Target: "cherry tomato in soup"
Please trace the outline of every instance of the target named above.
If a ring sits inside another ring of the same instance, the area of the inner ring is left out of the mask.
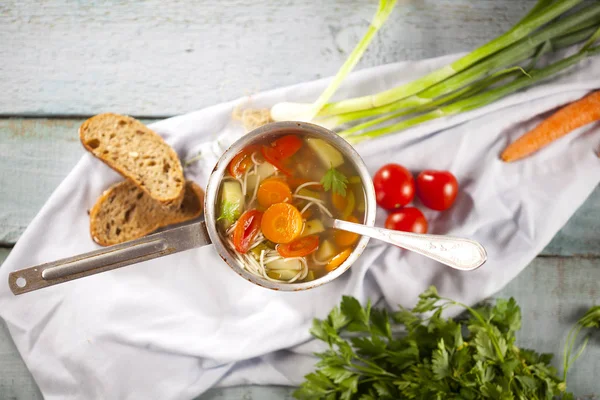
[[[285,166],[285,161],[291,157],[302,147],[303,143],[301,139],[294,135],[286,135],[275,140],[270,146],[266,145],[262,147],[261,151],[266,160],[287,175],[291,175],[291,171]]]
[[[252,145],[247,147],[234,156],[234,157],[228,166],[228,170],[231,175],[237,178],[241,177],[246,171],[250,167],[254,164],[251,157],[254,152],[260,152],[260,147],[256,145]]]
[[[401,208],[411,202],[414,197],[415,191],[414,179],[411,173],[403,166],[396,164],[387,164],[377,171],[373,179],[377,203],[383,208],[387,210],[393,210]]]
[[[412,207],[408,207],[392,213],[388,216],[385,222],[385,228],[388,229],[417,233],[427,233],[428,229],[428,223],[424,215],[419,209]]]
[[[312,253],[318,248],[319,244],[319,235],[310,235],[305,237],[300,238],[290,243],[286,244],[279,244],[277,247],[277,252],[283,257],[303,257]]]
[[[262,146],[261,152],[265,160],[287,175],[289,176],[293,173],[284,165],[284,161],[281,157],[280,153],[273,147],[269,146]]]
[[[279,153],[282,159],[284,160],[292,156],[301,148],[303,143],[301,139],[294,135],[288,135],[278,139],[273,142],[273,146]]]
[[[243,254],[247,252],[254,239],[260,231],[261,221],[263,213],[257,210],[248,210],[239,218],[233,232],[232,239],[235,249],[239,252]]]
[[[429,208],[434,210],[441,211],[448,209],[453,205],[457,196],[459,187],[456,179],[454,175],[448,171],[425,170],[418,175],[416,183],[417,192],[418,196],[424,205]]]

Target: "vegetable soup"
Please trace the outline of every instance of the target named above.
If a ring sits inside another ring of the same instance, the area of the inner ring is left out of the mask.
[[[327,217],[363,223],[364,219],[365,197],[362,182],[352,163],[347,160],[339,150],[326,140],[303,133],[288,134],[284,133],[264,138],[251,144],[235,155],[228,166],[219,189],[217,212],[217,228],[227,248],[248,272],[271,281],[289,283],[310,281],[321,277],[339,267],[350,255],[359,240],[359,234],[328,228],[324,222]]]

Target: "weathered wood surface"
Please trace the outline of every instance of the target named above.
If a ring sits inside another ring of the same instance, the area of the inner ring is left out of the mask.
[[[275,1],[237,0],[203,2],[150,0],[142,2],[76,2],[65,0],[4,0],[0,5],[0,115],[87,115],[109,110],[140,116],[162,116],[182,113],[255,92],[333,75],[365,30],[377,6],[377,0],[297,0]],[[415,60],[470,50],[508,29],[534,4],[536,0],[404,0],[404,5],[398,7],[366,53],[358,68],[411,59]]]
[[[523,318],[522,329],[518,335],[518,345],[544,352],[555,353],[554,365],[561,370],[562,348],[569,329],[581,313],[592,305],[600,303],[600,258],[562,257],[538,257],[530,266],[497,295],[497,297],[515,297],[522,309]],[[0,322],[0,399],[41,399],[41,394],[14,346],[5,326]],[[568,380],[569,388],[581,397],[600,394],[600,385],[597,380],[597,375],[600,370],[600,347],[597,340],[591,342],[583,356],[577,361]],[[251,400],[290,399],[293,388],[279,387],[248,387],[211,389],[196,400],[221,400],[246,399]],[[0,264],[8,253],[7,249],[0,249]]]
[[[9,245],[14,243],[48,198],[52,192],[69,172],[83,154],[83,149],[78,139],[77,130],[83,119],[24,119],[0,118],[0,187],[3,193],[0,210],[0,242]],[[600,186],[586,202],[544,251],[544,255],[593,255],[600,256]],[[142,120],[147,123],[152,120]]]
[[[319,0],[258,1],[242,0],[203,2],[149,0],[144,2],[71,2],[66,0],[32,1],[9,0],[0,2],[0,116],[13,116],[17,119],[0,119],[0,265],[8,254],[10,247],[83,153],[76,134],[83,117],[107,110],[154,118],[179,114],[262,90],[333,75],[366,28],[376,6],[376,0],[332,0],[325,5]],[[498,295],[513,295],[522,306],[524,319],[519,344],[559,354],[568,328],[584,307],[600,303],[598,284],[600,278],[600,187],[587,201],[538,258]],[[511,27],[536,1],[532,0],[405,0],[378,36],[356,69],[404,60],[413,60],[470,50]],[[41,399],[41,395],[5,329],[0,322],[0,399]],[[600,368],[599,346],[592,346],[576,365],[568,385],[580,396],[600,393],[596,377]],[[290,398],[291,388],[244,387],[211,390],[199,399],[277,399]],[[41,117],[25,120],[23,116]]]

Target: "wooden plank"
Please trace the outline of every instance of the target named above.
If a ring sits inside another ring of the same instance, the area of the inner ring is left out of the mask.
[[[366,30],[377,4],[376,0],[332,0],[324,8],[322,0],[257,1],[253,0],[231,0],[226,7],[220,2],[162,1],[92,3],[55,0],[39,2],[33,8],[28,1],[8,0],[0,3],[0,102],[2,115],[87,115],[109,110],[135,115],[162,116],[182,113],[259,91],[333,75]],[[471,50],[506,31],[532,7],[536,0],[406,0],[400,3],[357,67],[362,68],[404,60],[414,60]]]
[[[240,399],[249,400],[290,400],[295,398],[292,395],[295,389],[290,387],[264,386],[259,386],[250,385],[246,386],[225,388],[211,389],[202,395],[197,397],[195,400],[236,400]]]
[[[523,317],[522,328],[518,336],[518,345],[542,352],[550,352],[555,354],[554,364],[561,372],[562,348],[568,331],[576,319],[591,306],[600,303],[600,291],[598,285],[600,281],[600,258],[554,257],[539,257],[495,297],[507,297],[514,296],[521,308]],[[0,398],[33,399],[42,399],[32,378],[21,359],[4,325],[0,323]],[[572,368],[568,381],[569,389],[579,396],[600,395],[600,391],[595,377],[600,369],[600,348],[596,341],[592,341],[584,354]],[[280,387],[243,386],[231,388],[211,389],[195,400],[264,399],[290,399],[294,388]],[[8,254],[8,249],[0,249],[0,264]]]
[[[596,256],[600,255],[600,184],[582,206],[577,211],[560,231],[556,235],[542,253],[542,255],[553,255],[568,256],[572,255],[591,256]]]

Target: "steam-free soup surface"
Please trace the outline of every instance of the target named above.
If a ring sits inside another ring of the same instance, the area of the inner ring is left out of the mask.
[[[265,138],[248,146],[235,156],[229,165],[219,190],[218,219],[218,229],[230,251],[247,271],[268,280],[280,282],[302,282],[314,280],[338,268],[349,256],[359,239],[359,235],[324,227],[323,220],[325,216],[356,222],[364,220],[365,198],[362,183],[351,163],[347,161],[339,150],[323,139],[294,133]]]

